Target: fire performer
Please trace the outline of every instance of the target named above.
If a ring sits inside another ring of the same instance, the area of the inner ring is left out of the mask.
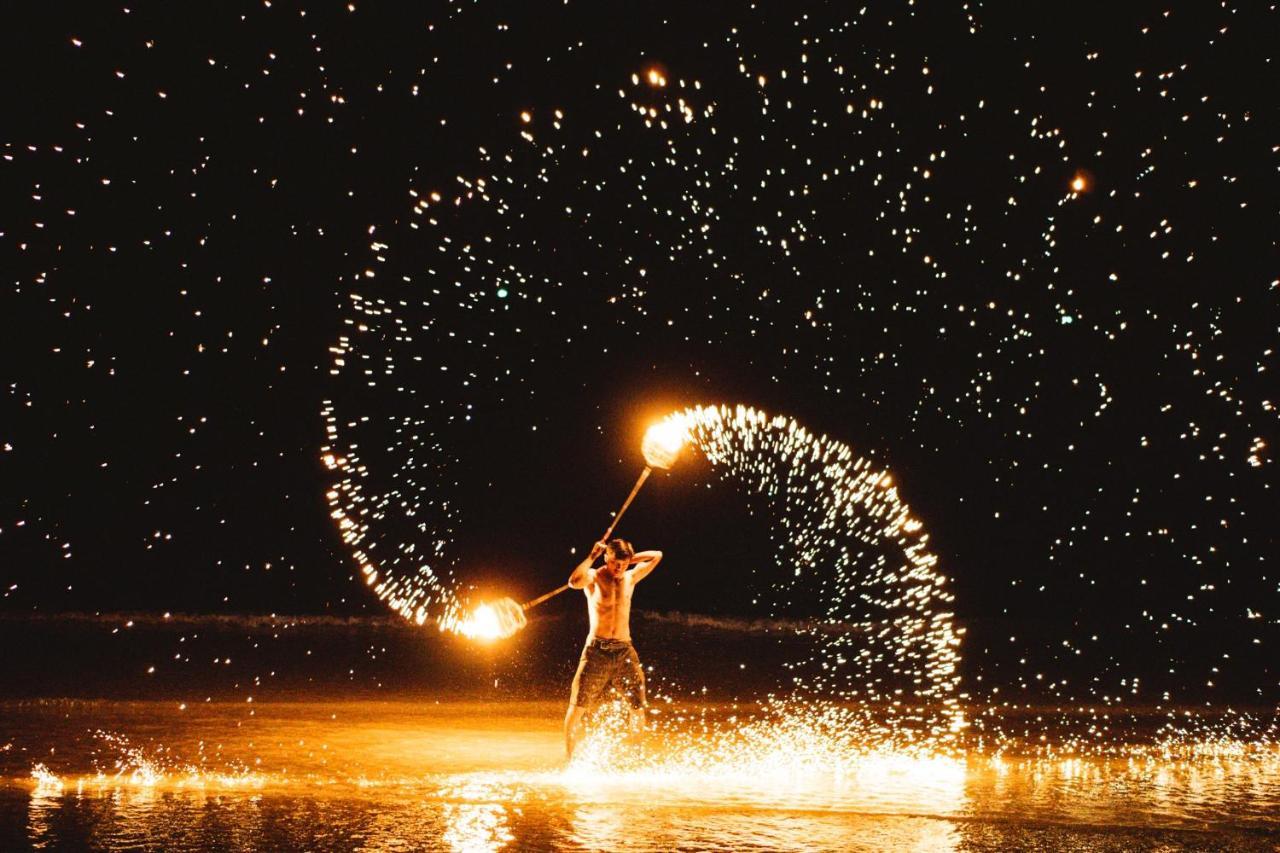
[[[663,555],[661,551],[653,550],[636,553],[629,542],[616,538],[608,542],[597,542],[589,554],[573,571],[567,584],[572,588],[582,589],[586,595],[590,622],[590,630],[573,683],[564,727],[567,758],[571,758],[583,732],[585,715],[598,705],[611,686],[617,689],[630,705],[632,731],[643,730],[645,707],[645,680],[638,655],[632,644],[629,623],[630,609],[634,587],[657,566]],[[593,564],[602,555],[606,556],[604,565],[593,569]]]

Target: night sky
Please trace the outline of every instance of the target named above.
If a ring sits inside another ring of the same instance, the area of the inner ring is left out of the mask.
[[[438,3],[257,3],[33,6],[0,36],[6,108],[0,131],[0,576],[3,611],[387,614],[331,515],[335,501],[367,524],[361,546],[392,577],[433,577],[449,595],[483,591],[525,599],[560,584],[639,474],[644,426],[669,412],[696,404],[743,404],[788,417],[884,466],[925,530],[954,600],[966,690],[1047,681],[1065,698],[1127,694],[1213,702],[1220,692],[1265,706],[1280,701],[1280,577],[1276,568],[1280,187],[1279,14],[1274,4],[786,4]],[[723,485],[693,457],[649,483],[618,532],[668,557],[637,597],[637,608],[751,618],[822,616],[820,583],[783,615],[754,607],[755,593],[794,573],[777,559],[777,506]],[[325,494],[355,475],[361,500]]]

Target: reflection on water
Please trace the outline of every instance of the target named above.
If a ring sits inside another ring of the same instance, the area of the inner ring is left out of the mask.
[[[505,806],[499,803],[458,805],[446,804],[444,808],[445,829],[442,840],[453,850],[462,853],[486,853],[500,849],[514,838],[507,827]]]
[[[445,825],[442,840],[452,850],[462,853],[487,853],[501,849],[514,839],[508,825],[507,814],[508,805],[521,800],[519,792],[488,784],[478,780],[464,780],[458,784],[445,784],[440,787],[438,796],[445,801],[443,805],[443,820]]]
[[[156,703],[39,703],[5,708],[0,757],[0,848],[280,849],[484,851],[538,849],[636,850],[1053,849],[1275,849],[1280,842],[1280,757],[1273,746],[1177,759],[1158,758],[1138,749],[1131,757],[1065,758],[994,756],[975,751],[940,754],[919,748],[835,746],[806,724],[710,731],[704,723],[637,742],[602,739],[568,769],[559,766],[558,707],[546,705],[299,704],[255,707],[210,706],[188,716]]]

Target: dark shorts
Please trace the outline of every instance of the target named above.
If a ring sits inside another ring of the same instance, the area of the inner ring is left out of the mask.
[[[633,709],[643,709],[645,705],[645,681],[638,654],[630,642],[610,639],[595,639],[585,646],[573,683],[570,700],[570,704],[590,710],[602,701],[610,687],[615,687]]]

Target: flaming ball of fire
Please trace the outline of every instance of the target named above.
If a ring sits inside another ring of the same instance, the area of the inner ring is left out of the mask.
[[[476,607],[469,616],[448,628],[469,639],[488,640],[507,639],[527,625],[527,619],[521,606],[508,597],[495,602],[483,603]]]
[[[681,419],[670,417],[650,427],[647,431],[642,442],[642,452],[647,464],[652,467],[667,470],[673,466],[679,453],[687,440],[687,428]]]

